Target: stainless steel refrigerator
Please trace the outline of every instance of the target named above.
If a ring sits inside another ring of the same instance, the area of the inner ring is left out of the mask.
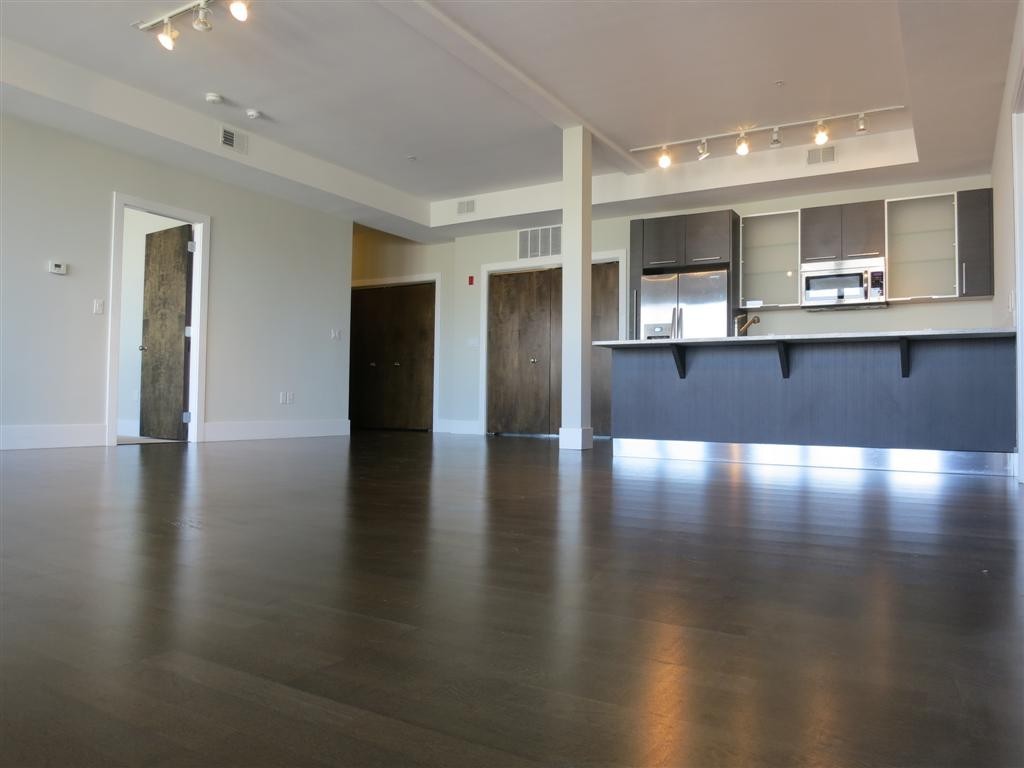
[[[729,330],[728,303],[728,271],[723,269],[707,271],[643,276],[641,286],[640,330],[642,339],[685,339],[726,337]]]

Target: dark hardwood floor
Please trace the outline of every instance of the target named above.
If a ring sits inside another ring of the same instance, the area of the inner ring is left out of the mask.
[[[587,454],[560,453],[552,440],[363,433],[351,438],[12,452],[3,453],[0,762],[6,766],[687,766],[864,766],[1024,766],[1022,496],[1012,479],[613,459],[606,441]]]

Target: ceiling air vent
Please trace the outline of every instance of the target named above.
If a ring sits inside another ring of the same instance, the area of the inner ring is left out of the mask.
[[[518,259],[526,259],[561,255],[561,224],[552,226],[520,230],[518,234]]]
[[[221,130],[220,141],[221,145],[241,154],[247,154],[247,135],[227,126],[222,126]]]
[[[475,212],[475,199],[470,199],[468,200],[457,201],[457,213],[460,215],[470,214]]]
[[[836,147],[833,145],[825,147],[809,149],[807,156],[807,165],[836,162]]]

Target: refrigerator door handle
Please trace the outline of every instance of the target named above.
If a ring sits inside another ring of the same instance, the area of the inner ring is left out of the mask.
[[[681,310],[677,307],[672,308],[672,338],[677,339],[681,338]]]

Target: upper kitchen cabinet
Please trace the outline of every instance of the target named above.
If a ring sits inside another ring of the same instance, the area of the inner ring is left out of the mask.
[[[690,215],[686,217],[685,240],[685,266],[718,265],[730,265],[733,260],[734,248],[738,247],[738,235],[739,217],[733,210],[722,210]]]
[[[957,192],[957,261],[958,295],[962,297],[991,296],[994,292],[993,216],[992,188]]]
[[[888,296],[890,300],[952,297],[957,295],[956,232],[956,211],[954,195],[950,194],[887,201],[888,243]]]
[[[643,267],[653,267],[683,266],[684,262],[687,222],[684,216],[661,217],[643,220]]]
[[[841,205],[834,205],[803,209],[800,213],[800,262],[833,261],[841,259],[843,246],[842,235],[843,214]]]
[[[885,205],[883,200],[846,204],[842,206],[842,226],[843,258],[863,258],[885,256]]]
[[[885,205],[883,200],[801,209],[801,262],[834,261],[847,258],[862,258],[885,256]]]
[[[799,215],[796,211],[744,217],[742,221],[741,270],[741,306],[748,308],[770,306],[797,305],[799,301],[799,284],[797,276],[799,268]]]

